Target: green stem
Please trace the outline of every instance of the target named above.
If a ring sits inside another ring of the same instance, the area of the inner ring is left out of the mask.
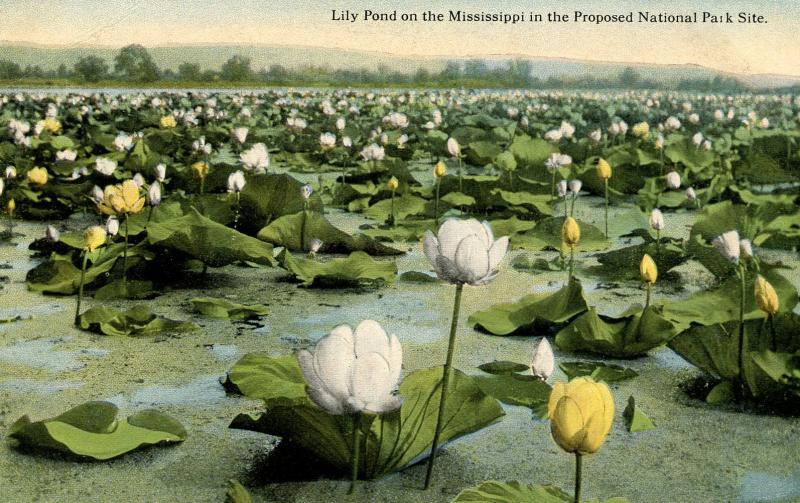
[[[347,494],[353,494],[358,478],[361,435],[359,421],[359,414],[357,413],[352,416],[353,430],[352,443],[353,443],[351,471],[351,482]]]
[[[573,276],[574,260],[574,246],[570,246],[570,257],[569,266],[568,279],[568,283],[572,280]]]
[[[646,300],[645,309],[649,308],[651,297],[651,285],[648,281],[646,284]]]
[[[395,219],[395,192],[396,191],[392,190],[391,197],[391,201],[390,222],[390,226],[394,227]]]
[[[77,300],[75,317],[74,322],[75,325],[78,326],[80,322],[80,311],[84,285],[86,265],[87,265],[88,255],[86,250],[83,251],[83,256],[81,272],[79,284],[79,290]]]
[[[307,202],[302,212],[301,222],[300,235],[300,251],[305,251],[305,241],[307,210]]]
[[[660,261],[660,243],[661,240],[660,235],[660,231],[658,228],[656,231],[657,236],[656,247],[656,262]]]
[[[435,222],[438,227],[439,221],[439,208],[440,188],[441,180],[437,177],[436,183],[435,206],[435,212],[434,210],[435,216]]]
[[[580,503],[581,499],[582,472],[582,455],[579,453],[575,453],[576,459],[575,480],[574,503]]]
[[[555,200],[555,184],[556,174],[555,169],[552,174],[551,181],[551,201]]]
[[[453,357],[456,343],[456,337],[461,300],[464,285],[461,283],[457,283],[456,288],[452,319],[448,344],[448,348],[446,360],[443,371],[440,402],[436,426],[427,467],[424,489],[428,489],[430,486],[444,415]]]
[[[771,348],[773,352],[777,352],[777,336],[776,332],[774,315],[768,313],[767,321],[769,325],[770,329],[771,337]]]
[[[577,194],[574,194],[572,198],[572,202],[570,210],[570,215],[571,217],[574,216],[575,205],[577,198]]]
[[[565,194],[564,198],[564,202],[565,220],[568,215],[568,204],[567,197]]]
[[[604,181],[605,204],[605,215],[604,219],[605,223],[605,236],[608,240],[608,206],[609,202],[608,191],[608,180],[607,177]]]
[[[151,220],[154,209],[154,206],[150,206],[146,223],[144,229],[146,231],[148,225]]]
[[[240,213],[240,193],[236,191],[236,202],[234,219],[233,226],[234,229],[237,229],[238,225],[238,221]]]
[[[127,260],[128,238],[128,215],[126,212],[124,221],[125,227],[125,236],[124,240],[123,261],[123,291],[127,298]]]
[[[744,397],[745,390],[744,367],[745,337],[744,315],[745,307],[746,283],[746,275],[743,267],[739,266],[740,284],[741,286],[740,293],[739,325],[738,330],[738,365],[739,375],[738,373],[739,389],[742,397]]]

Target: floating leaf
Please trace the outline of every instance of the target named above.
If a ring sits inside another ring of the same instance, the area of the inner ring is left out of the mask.
[[[479,369],[487,373],[495,375],[508,375],[529,370],[529,365],[507,361],[492,361],[494,362],[485,363],[478,366]]]
[[[532,230],[512,237],[515,246],[532,250],[542,250],[549,249],[562,250],[562,240],[561,231],[565,217],[551,217],[540,221]],[[610,247],[611,243],[605,237],[604,232],[592,225],[584,222],[578,221],[581,233],[581,238],[576,250],[580,252],[603,250]]]
[[[225,503],[252,503],[253,501],[248,491],[236,480],[228,480],[229,487],[226,496]]]
[[[420,197],[409,194],[404,194],[394,199],[394,215],[397,220],[403,220],[410,216],[425,215],[427,212],[428,201]],[[391,199],[384,199],[370,206],[364,213],[367,217],[380,222],[384,222],[388,217],[391,211]]]
[[[487,481],[473,488],[462,490],[451,503],[573,503],[574,497],[555,486],[548,486],[525,484],[515,481],[506,482],[494,481]],[[604,501],[604,503],[629,503],[623,498],[612,498]],[[583,503],[599,503],[598,500],[582,499]]]
[[[301,372],[295,354],[276,358],[271,357],[265,353],[255,352],[246,354],[238,361],[229,372],[227,378],[227,385],[249,398],[266,400],[270,401],[282,399],[292,403],[304,403],[307,397],[305,381]]]
[[[567,376],[571,380],[577,377],[588,376],[598,381],[603,381],[607,383],[617,382],[633,378],[639,375],[634,370],[616,365],[599,362],[561,362],[559,367]]]
[[[155,410],[145,410],[130,416],[125,420],[116,420],[118,408],[110,402],[94,401],[79,405],[53,418],[41,421],[33,422],[26,415],[17,420],[10,428],[7,436],[27,448],[66,452],[81,457],[103,460],[111,459],[145,446],[170,444],[184,441],[187,435],[183,426],[176,420]]]
[[[434,283],[439,281],[438,278],[427,273],[416,271],[408,271],[399,275],[398,278],[400,281],[412,283]]]
[[[172,332],[193,330],[198,327],[193,322],[172,320],[156,316],[146,305],[137,305],[124,312],[105,306],[98,306],[91,308],[80,315],[79,320],[79,325],[81,329],[108,335],[143,335],[165,331]]]
[[[655,429],[655,425],[652,422],[640,409],[636,404],[633,396],[630,396],[626,407],[623,414],[628,431],[633,433],[653,429]]]
[[[468,322],[471,326],[480,328],[494,335],[504,335],[530,333],[542,329],[551,329],[555,325],[561,324],[586,311],[588,306],[579,280],[573,279],[568,285],[553,293],[547,294],[533,294],[526,296],[514,303],[496,305],[486,310],[473,313],[469,318]]]
[[[312,259],[296,258],[283,249],[278,258],[282,266],[291,273],[305,286],[327,287],[380,286],[394,280],[397,273],[397,265],[392,261],[377,261],[362,251],[354,252],[347,257],[334,259],[324,262]]]
[[[531,409],[541,417],[546,416],[546,406],[552,389],[547,383],[535,376],[529,375],[512,374],[507,375],[477,376],[473,378],[484,393],[506,404],[527,407]]]
[[[210,317],[219,319],[242,320],[264,316],[269,313],[269,309],[265,306],[260,304],[250,305],[239,304],[228,300],[219,298],[204,297],[202,298],[193,298],[191,301],[195,310],[200,313]]]

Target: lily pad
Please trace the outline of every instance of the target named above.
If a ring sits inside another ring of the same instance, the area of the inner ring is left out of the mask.
[[[373,287],[380,286],[393,281],[397,274],[397,265],[392,261],[378,261],[361,251],[354,252],[345,258],[337,258],[324,262],[312,259],[298,258],[283,250],[278,257],[280,264],[305,286],[328,287],[332,288],[362,286]]]
[[[628,431],[633,433],[652,429],[656,429],[653,423],[640,409],[636,404],[634,397],[630,395],[626,408],[624,409],[623,416],[625,420]]]
[[[112,336],[143,335],[165,331],[172,332],[193,330],[199,327],[193,323],[186,321],[180,321],[163,318],[153,314],[146,305],[137,305],[124,312],[105,306],[96,306],[79,315],[79,325],[81,329]]]
[[[508,361],[492,361],[494,362],[485,363],[478,366],[478,368],[484,372],[495,375],[510,375],[525,371],[529,369],[529,365]]]
[[[194,310],[206,316],[219,319],[242,320],[264,316],[269,313],[269,309],[265,306],[260,304],[250,305],[239,304],[226,299],[206,297],[201,298],[194,298],[191,300]]]
[[[638,373],[631,369],[616,365],[599,362],[561,362],[559,367],[567,376],[571,380],[577,377],[586,376],[591,377],[595,380],[610,383],[622,381],[636,377]]]
[[[486,481],[475,487],[464,490],[458,494],[452,503],[572,503],[574,500],[573,496],[554,486],[549,486],[526,484],[515,481],[506,482],[494,481]],[[624,498],[612,498],[604,501],[604,503],[628,503]],[[601,503],[596,500],[581,499],[585,503]]]
[[[547,249],[562,250],[562,238],[561,234],[564,217],[551,217],[540,221],[531,231],[516,235],[512,239],[516,247],[532,250],[543,250]],[[602,230],[592,225],[578,220],[581,236],[580,241],[576,248],[577,252],[595,251],[607,249],[612,245],[606,238]]]
[[[247,490],[236,480],[229,480],[229,487],[226,496],[225,503],[252,503],[253,501],[251,496]]]
[[[541,418],[546,417],[547,404],[552,388],[544,381],[533,375],[512,374],[507,375],[475,376],[475,381],[483,392],[506,404],[527,407],[531,409]]]
[[[549,294],[532,294],[524,297],[515,303],[499,304],[488,309],[474,313],[470,316],[468,322],[471,326],[482,329],[493,335],[510,335],[515,334],[524,335],[536,332],[540,330],[549,330],[558,325],[566,322],[587,310],[588,306],[579,280],[573,279],[569,284],[557,291]]]
[[[10,428],[7,436],[23,447],[48,451],[60,451],[84,458],[99,460],[108,460],[146,446],[171,444],[184,441],[187,435],[183,426],[173,418],[154,410],[144,410],[133,415],[124,420],[117,420],[117,407],[110,402],[94,401],[79,405],[54,418],[33,422],[26,415],[17,420]]]

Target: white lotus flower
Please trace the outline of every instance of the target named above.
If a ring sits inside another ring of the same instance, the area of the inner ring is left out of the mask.
[[[352,139],[348,136],[344,136],[342,139],[342,145],[347,148],[353,147],[352,146]]]
[[[673,116],[670,116],[665,122],[665,128],[668,130],[677,130],[681,128],[681,124],[680,120]]]
[[[45,238],[49,241],[53,243],[58,242],[60,238],[60,234],[58,230],[52,225],[48,225],[45,232]]]
[[[162,197],[161,185],[158,181],[154,181],[148,188],[148,203],[152,206],[156,206],[160,204]]]
[[[588,137],[591,141],[595,143],[599,143],[602,139],[602,133],[600,129],[598,129],[591,131],[588,135]]]
[[[309,253],[313,255],[314,255],[319,252],[324,242],[316,238],[312,238],[309,242]]]
[[[121,131],[116,137],[113,142],[114,145],[117,151],[125,151],[130,149],[133,145],[133,137]]]
[[[251,148],[240,154],[240,160],[245,169],[260,172],[265,171],[269,166],[269,155],[266,146],[262,143],[257,143],[251,147]]]
[[[132,178],[133,182],[140,188],[144,186],[145,182],[144,178],[140,173],[136,173]]]
[[[308,184],[306,184],[301,187],[300,191],[303,198],[303,199],[308,200],[311,196],[313,192],[313,188]]]
[[[16,168],[13,166],[7,166],[5,169],[4,173],[4,177],[9,180],[16,178],[17,172]]]
[[[446,147],[449,154],[453,157],[460,157],[461,153],[460,145],[456,139],[450,136],[447,141]]]
[[[651,213],[649,220],[650,225],[652,229],[659,231],[663,230],[665,227],[665,223],[664,218],[662,212],[658,208],[654,208]]]
[[[380,161],[384,159],[385,155],[385,149],[373,142],[372,144],[364,148],[360,153],[360,155],[364,161]]]
[[[91,196],[95,203],[103,202],[104,198],[104,193],[103,189],[96,185],[92,188],[91,195]]]
[[[63,150],[56,153],[56,160],[65,161],[75,161],[77,156],[77,152],[73,150],[67,149],[68,150]]]
[[[336,145],[336,136],[332,133],[322,133],[319,138],[320,146],[324,149],[333,149]]]
[[[109,216],[106,222],[106,231],[108,235],[112,236],[116,236],[119,230],[119,221],[116,216],[111,215],[113,216]]]
[[[483,285],[494,279],[498,272],[498,267],[506,253],[508,246],[508,237],[504,236],[495,241],[490,225],[486,222],[480,222],[475,219],[462,220],[449,219],[440,226],[437,237],[427,230],[423,238],[423,251],[440,279],[457,284]]]
[[[765,129],[769,128],[770,124],[769,118],[765,117],[761,119],[758,125],[760,126],[758,127]]]
[[[751,241],[748,239],[742,239],[739,244],[740,252],[740,257],[747,259],[752,258],[754,255]]]
[[[694,202],[697,198],[695,190],[691,187],[688,187],[685,193],[687,198],[690,202]]]
[[[158,164],[154,169],[156,180],[161,183],[165,182],[166,172],[166,166],[163,164]]]
[[[680,187],[681,183],[680,175],[675,171],[671,171],[665,176],[666,184],[669,189],[677,189]]]
[[[567,193],[567,189],[568,185],[567,181],[562,179],[557,184],[557,189],[558,197],[562,198],[566,197]]]
[[[717,251],[725,258],[734,263],[738,263],[741,251],[739,233],[735,230],[731,230],[713,239],[712,244]]]
[[[349,325],[338,326],[318,342],[313,353],[303,349],[298,355],[299,365],[308,386],[308,394],[313,402],[328,413],[334,415],[354,414],[364,411],[376,413],[387,413],[398,409],[403,402],[396,394],[402,365],[402,348],[396,336],[389,336],[377,322],[365,319],[356,328],[355,333]]]
[[[249,132],[249,128],[245,127],[238,127],[233,129],[232,133],[232,137],[240,144],[244,144],[247,138]]]
[[[336,122],[336,126],[337,130],[341,131],[344,130],[345,126],[346,126],[346,122],[344,118],[340,117],[341,118],[338,118]]]
[[[692,142],[694,145],[699,147],[702,143],[704,139],[703,133],[699,132],[692,137]]]
[[[97,158],[95,162],[95,171],[103,175],[107,176],[111,176],[117,168],[117,164],[114,160],[103,158]]]
[[[580,192],[582,187],[582,181],[578,179],[576,179],[569,182],[569,189],[573,196],[577,196]]]
[[[246,183],[245,179],[244,174],[241,170],[237,170],[229,175],[227,181],[227,191],[233,193],[238,193],[242,191]]]
[[[695,125],[699,124],[700,120],[699,114],[695,113],[691,113],[693,114],[689,115],[688,120],[691,124]]]
[[[575,131],[575,127],[568,122],[562,121],[561,125],[559,129],[563,137],[567,139],[571,139]]]
[[[556,143],[560,141],[563,135],[563,133],[558,129],[548,130],[544,135],[544,139],[548,141]]]
[[[533,355],[533,358],[530,366],[532,375],[536,376],[545,381],[551,376],[555,368],[555,358],[551,346],[546,337],[542,337]]]

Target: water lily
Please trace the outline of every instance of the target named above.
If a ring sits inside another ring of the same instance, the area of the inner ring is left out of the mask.
[[[26,176],[27,181],[31,185],[40,187],[46,185],[49,177],[46,168],[39,167],[35,167],[27,171]]]
[[[95,171],[103,175],[108,176],[112,176],[117,167],[117,163],[111,159],[101,158],[97,158],[95,162]]]
[[[740,240],[738,231],[734,230],[725,233],[713,239],[712,244],[717,251],[727,260],[734,263],[738,263],[740,255]]]
[[[60,238],[60,233],[57,228],[52,225],[47,225],[45,232],[45,239],[52,243],[57,243]]]
[[[160,183],[164,182],[166,178],[166,165],[162,163],[160,163],[154,167],[154,171],[156,180]]]
[[[119,219],[115,216],[112,215],[107,218],[105,225],[105,229],[108,235],[113,237],[117,235],[119,231]]]
[[[759,275],[756,279],[754,287],[754,295],[756,303],[759,309],[767,315],[767,323],[769,326],[771,334],[771,348],[773,352],[777,351],[777,338],[774,318],[778,313],[780,309],[780,302],[777,293],[772,285],[763,276]]]
[[[251,148],[240,154],[240,161],[246,170],[258,172],[265,172],[269,167],[269,155],[265,144],[261,143],[257,143],[251,147]]]
[[[128,217],[133,214],[139,213],[143,208],[145,203],[145,198],[140,195],[140,190],[137,184],[132,180],[127,180],[119,185],[110,185],[105,187],[103,200],[98,205],[98,209],[103,213],[107,215],[124,216],[125,234],[124,238],[123,261],[123,283],[126,287],[127,281],[127,259],[128,239],[129,235],[128,230]]]
[[[160,128],[164,129],[168,129],[175,128],[177,124],[175,117],[171,115],[167,115],[160,118],[159,123]]]
[[[675,171],[670,171],[665,177],[666,184],[668,188],[674,190],[680,188],[681,182],[680,175]]]
[[[321,248],[324,243],[320,240],[316,238],[312,238],[309,242],[309,252],[308,254],[309,258],[314,258]]]
[[[532,361],[530,366],[531,374],[537,377],[543,381],[546,381],[551,376],[555,369],[555,358],[551,346],[546,337],[542,337],[533,355]]]
[[[640,276],[646,288],[646,300],[645,307],[650,306],[651,289],[652,285],[656,282],[658,274],[656,263],[649,254],[645,254],[640,263]]]
[[[241,145],[243,145],[245,142],[249,133],[249,128],[245,127],[237,127],[232,130],[231,135],[233,139]]]
[[[61,161],[74,161],[77,157],[77,152],[74,150],[67,149],[56,152],[56,160]]]
[[[604,216],[605,228],[605,237],[608,238],[608,209],[609,201],[608,188],[609,180],[612,175],[612,168],[609,162],[602,158],[598,160],[597,169],[596,169],[598,178],[604,181],[604,192],[605,212]]]
[[[79,326],[80,322],[80,310],[83,293],[84,282],[85,278],[85,272],[88,259],[88,253],[93,252],[106,242],[106,232],[104,228],[99,226],[91,226],[85,230],[83,235],[84,247],[82,254],[82,262],[81,273],[79,281],[79,287],[76,305],[76,310],[74,320],[74,325]]]

